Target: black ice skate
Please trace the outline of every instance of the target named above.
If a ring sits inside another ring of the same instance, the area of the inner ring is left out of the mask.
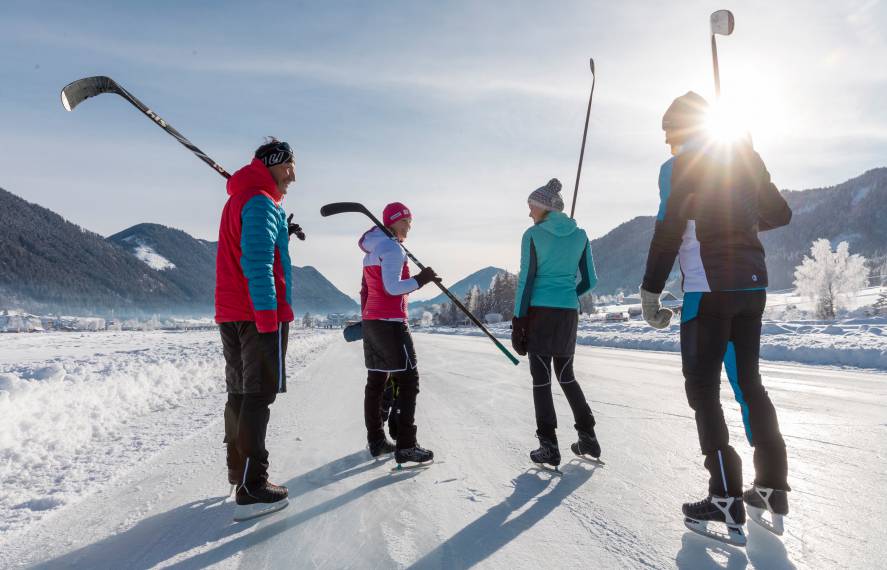
[[[787,491],[774,489],[755,485],[744,492],[743,499],[752,520],[770,532],[780,536],[784,534],[784,524],[783,517],[788,514]]]
[[[602,465],[604,464],[599,458],[601,454],[601,448],[593,430],[589,432],[581,430],[577,432],[579,437],[576,443],[571,444],[571,449],[574,454],[579,457]]]
[[[243,521],[267,515],[285,508],[288,504],[288,491],[285,487],[266,482],[251,488],[246,485],[241,485],[236,492],[236,506],[233,521],[238,522]]]
[[[385,454],[389,454],[395,452],[395,444],[383,437],[383,438],[368,443],[368,448],[372,457],[378,457]]]
[[[433,463],[434,457],[433,452],[422,448],[417,444],[415,447],[395,450],[395,459],[397,466],[392,470],[397,471],[401,471],[405,469],[412,469],[424,467]]]
[[[559,466],[561,459],[560,453],[556,441],[541,435],[537,435],[540,445],[540,447],[530,452],[530,459],[541,468],[560,473]]]
[[[743,528],[746,519],[744,505],[740,497],[726,497],[710,496],[705,499],[694,503],[684,503],[682,509],[685,519],[685,524],[687,528],[699,534],[736,546],[745,546],[747,541]],[[726,531],[722,530],[720,524],[726,525]]]

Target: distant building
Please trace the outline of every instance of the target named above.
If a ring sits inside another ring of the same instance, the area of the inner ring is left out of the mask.
[[[326,319],[325,328],[344,328],[348,320],[347,314],[339,313],[333,313],[327,315]]]

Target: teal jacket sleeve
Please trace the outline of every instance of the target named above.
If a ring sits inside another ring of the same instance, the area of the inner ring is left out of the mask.
[[[535,247],[533,243],[530,230],[527,230],[523,236],[521,246],[521,261],[516,294],[514,313],[514,317],[523,317],[527,315],[529,309],[532,291],[536,270],[536,258]]]
[[[278,213],[272,201],[264,195],[258,195],[249,200],[244,206],[241,213],[242,224],[241,233],[241,267],[247,281],[249,293],[260,332],[269,332],[277,329],[276,315],[277,301],[274,278],[275,244],[278,234]],[[273,320],[271,315],[264,311],[274,311]]]
[[[590,241],[586,239],[586,244],[585,249],[579,264],[579,274],[580,280],[576,288],[577,296],[581,296],[590,291],[595,287],[598,281],[594,264]]]

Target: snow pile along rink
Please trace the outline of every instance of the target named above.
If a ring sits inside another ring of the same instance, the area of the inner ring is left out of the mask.
[[[785,361],[819,365],[838,365],[887,370],[887,318],[883,317],[847,319],[835,322],[813,321],[763,321],[760,357],[767,360]],[[580,319],[577,344],[627,349],[680,352],[680,324],[677,315],[669,327],[663,330],[652,329],[642,320],[612,323]],[[422,328],[422,332],[471,336],[483,336],[482,332],[474,326],[459,327],[440,327]],[[498,323],[487,326],[497,338],[510,338],[510,323]]]
[[[0,533],[23,528],[46,512],[68,504],[97,489],[103,483],[168,446],[220,419],[225,398],[224,363],[218,331],[190,332],[114,332],[79,334],[54,333],[38,335],[18,334],[3,335],[3,347],[0,351],[0,510]],[[329,334],[296,330],[291,334],[288,364],[304,365],[334,338]],[[37,346],[41,346],[42,358],[37,360]]]

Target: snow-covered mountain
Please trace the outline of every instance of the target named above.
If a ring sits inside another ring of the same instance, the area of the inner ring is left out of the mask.
[[[7,308],[23,308],[31,311],[68,310],[76,312],[99,313],[114,310],[125,312],[157,311],[165,307],[181,307],[189,303],[189,294],[159,271],[150,267],[99,235],[67,221],[54,212],[0,189],[0,304]]]
[[[194,238],[183,231],[156,224],[145,223],[134,226],[109,237],[109,240],[126,249],[142,262],[160,272],[196,299],[206,299],[210,305],[213,301],[215,277],[215,257],[218,243]],[[307,312],[324,314],[337,312],[348,313],[357,312],[359,306],[330,282],[313,266],[298,267],[293,265],[294,301],[296,313],[301,315]]]
[[[210,310],[213,304],[214,288],[216,243],[196,239],[183,231],[157,224],[143,223],[129,228],[107,238],[110,242],[130,252],[138,259],[186,292],[195,305]]]
[[[828,238],[835,245],[841,241],[849,241],[851,253],[860,253],[870,260],[870,267],[876,275],[887,273],[884,267],[887,262],[887,192],[887,168],[876,168],[836,186],[798,191],[782,191],[793,211],[793,219],[789,226],[761,234],[761,240],[765,247],[771,289],[783,289],[792,287],[794,269],[808,252],[813,239]],[[620,291],[635,291],[642,280],[646,258],[655,220],[655,216],[639,216],[623,224],[592,242],[596,266],[600,280],[595,292],[599,294],[608,294]],[[679,292],[679,273],[676,265],[667,289]]]
[[[156,314],[213,314],[216,243],[197,239],[178,229],[150,223],[138,224],[106,238],[71,223],[51,211],[0,189],[0,308],[18,308],[33,311],[61,311],[78,313],[105,314],[115,311],[119,315]],[[357,312],[358,305],[338,289],[313,267],[293,267],[294,302],[297,313]]]

